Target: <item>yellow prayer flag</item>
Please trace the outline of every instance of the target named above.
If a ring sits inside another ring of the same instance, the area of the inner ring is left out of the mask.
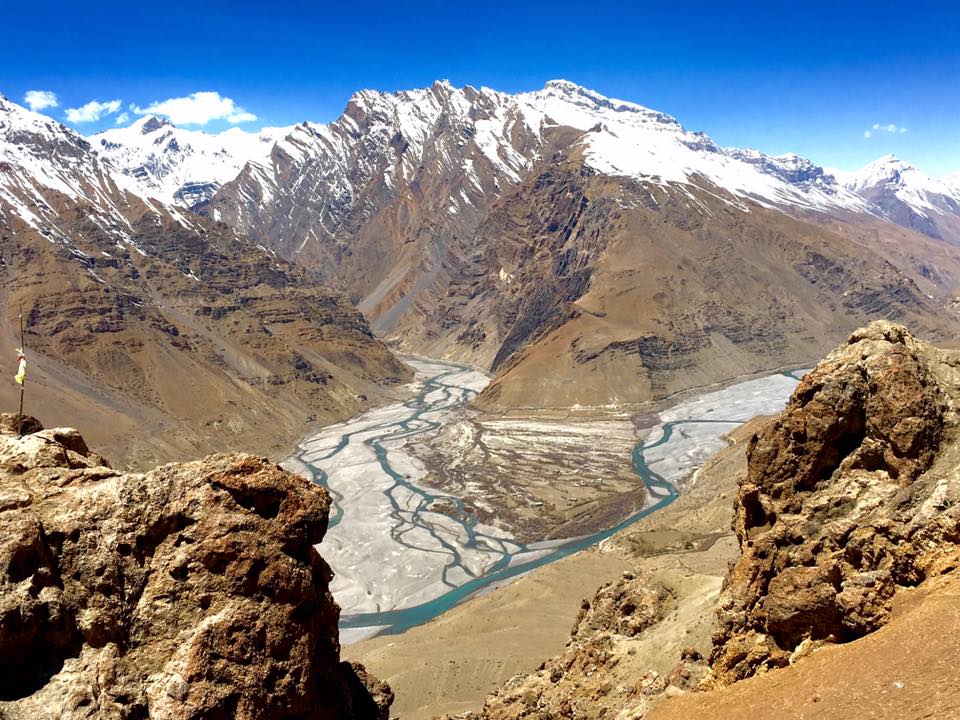
[[[19,361],[19,365],[18,372],[15,377],[15,380],[18,384],[23,385],[25,379],[26,371],[26,362],[25,358],[21,356]]]

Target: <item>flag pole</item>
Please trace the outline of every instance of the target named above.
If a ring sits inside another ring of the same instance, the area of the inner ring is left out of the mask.
[[[23,409],[25,382],[25,378],[21,381],[20,400],[18,418],[18,436],[22,437],[23,421]],[[22,312],[22,302],[19,308],[20,332],[20,349],[22,353],[25,353],[24,337],[24,328]]]

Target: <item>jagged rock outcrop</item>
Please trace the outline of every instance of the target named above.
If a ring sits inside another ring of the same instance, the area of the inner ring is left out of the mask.
[[[501,720],[563,718],[589,719],[615,716],[621,707],[628,706],[638,711],[648,708],[649,697],[665,692],[669,681],[654,671],[633,677],[630,660],[635,651],[630,640],[662,619],[674,606],[674,598],[666,587],[646,576],[626,572],[622,578],[599,588],[592,600],[585,600],[571,633],[571,638],[562,654],[547,661],[533,674],[516,676],[488,696],[480,713],[467,713],[457,716],[457,720]],[[624,682],[624,673],[630,681]]]
[[[386,718],[393,693],[361,667],[339,661],[338,608],[328,590],[331,571],[314,548],[326,531],[330,498],[324,490],[259,458],[247,455],[216,455],[193,463],[165,465],[145,474],[127,474],[104,466],[74,429],[40,430],[19,438],[12,430],[17,423],[7,415],[0,424],[0,714],[4,720],[59,718],[250,718],[267,719]]]
[[[654,638],[688,598],[681,593],[665,594],[642,578],[629,577],[601,589],[581,613],[565,651],[528,676],[517,676],[487,697],[480,713],[457,716],[469,720],[517,720],[521,718],[580,718],[713,717],[708,708],[723,707],[725,717],[753,717],[755,706],[780,711],[781,705],[763,705],[763,693],[788,697],[790,680],[723,688],[739,680],[796,663],[784,675],[810,667],[796,693],[816,704],[821,688],[830,687],[831,717],[879,717],[877,707],[909,708],[909,717],[930,717],[927,696],[898,696],[840,715],[838,698],[863,671],[842,679],[817,675],[817,667],[837,667],[836,655],[815,653],[824,645],[854,641],[869,642],[892,627],[903,635],[904,607],[955,585],[960,562],[960,358],[915,339],[903,326],[880,320],[857,331],[801,381],[784,411],[760,429],[747,446],[747,472],[740,477],[733,527],[743,554],[730,570],[721,592],[709,668],[694,646],[683,650],[672,673],[655,673],[638,648],[648,638]],[[954,667],[958,645],[941,642],[933,653],[940,665],[910,675],[919,686],[937,689],[943,682],[943,667]],[[890,668],[895,690],[903,687],[897,667],[909,657],[910,649],[884,640],[887,654],[875,667]],[[864,653],[862,643],[852,643],[853,656]],[[724,705],[733,690],[740,705]]]
[[[911,336],[903,326],[878,321],[855,333],[802,380],[785,411],[760,432],[748,448],[749,470],[739,490],[734,526],[743,554],[729,575],[720,605],[720,619],[711,660],[714,683],[727,684],[768,669],[784,666],[822,642],[846,642],[872,632],[886,622],[897,587],[917,585],[928,577],[956,567],[960,540],[960,498],[957,400],[960,396],[960,362]]]

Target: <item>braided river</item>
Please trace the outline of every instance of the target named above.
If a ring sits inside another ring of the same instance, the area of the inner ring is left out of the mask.
[[[410,442],[426,442],[444,425],[463,417],[464,407],[488,382],[487,376],[468,366],[419,358],[405,360],[416,372],[411,399],[372,410],[345,423],[329,426],[303,440],[283,466],[327,488],[333,500],[328,531],[319,549],[336,574],[330,588],[341,609],[341,640],[344,644],[377,634],[399,632],[434,618],[469,597],[596,544],[671,503],[696,468],[726,444],[723,435],[756,415],[781,411],[798,381],[799,373],[781,373],[739,383],[685,400],[659,413],[658,423],[625,459],[647,491],[645,504],[618,524],[593,534],[560,540],[529,543],[516,542],[507,528],[478,522],[474,514],[465,511],[462,499],[422,484],[428,471],[405,447]]]

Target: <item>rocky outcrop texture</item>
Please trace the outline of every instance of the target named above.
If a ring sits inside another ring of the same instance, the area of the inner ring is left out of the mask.
[[[267,719],[386,718],[392,695],[387,686],[369,677],[361,667],[339,661],[338,610],[327,588],[332,572],[313,547],[325,533],[330,499],[324,490],[259,458],[246,455],[217,455],[193,463],[165,465],[146,474],[127,474],[106,467],[74,429],[39,430],[21,438],[9,430],[18,424],[6,417],[0,429],[0,719],[86,718]]]
[[[875,630],[886,621],[897,587],[917,585],[926,578],[956,567],[960,530],[960,498],[957,400],[960,396],[960,363],[912,336],[901,326],[878,321],[854,334],[801,381],[785,411],[754,438],[748,450],[748,474],[740,486],[734,526],[743,554],[729,575],[720,606],[720,619],[712,655],[713,683],[725,684],[789,663],[822,642],[848,642]]]
[[[930,713],[930,694],[950,695],[946,703],[955,712],[954,694],[944,690],[944,667],[955,667],[958,644],[919,638],[912,646],[901,638],[918,632],[904,629],[905,605],[915,609],[924,596],[953,607],[953,598],[936,595],[955,585],[960,566],[960,360],[913,337],[903,326],[880,320],[856,332],[801,380],[784,412],[763,426],[747,445],[747,470],[740,474],[733,527],[742,555],[729,571],[721,592],[709,666],[693,645],[679,653],[673,671],[656,673],[643,643],[658,643],[690,628],[667,627],[689,600],[689,594],[664,589],[649,578],[628,574],[585,603],[566,649],[531,675],[516,677],[487,697],[481,713],[459,716],[468,720],[518,720],[522,718],[583,718],[763,717],[789,708],[788,717],[948,717],[947,713]],[[837,678],[838,656],[817,649],[860,639],[841,649],[861,657],[872,647],[884,648],[868,669],[854,668]],[[857,686],[903,689],[903,665],[911,666],[910,680],[916,687],[912,700],[894,693],[852,706],[847,696],[863,697]],[[722,686],[795,663],[796,668],[732,688]],[[926,614],[922,622],[940,637],[953,631],[949,615],[934,625]],[[829,712],[793,708],[793,701],[818,703],[822,694],[833,709]],[[912,654],[933,658],[930,668],[917,668]],[[778,703],[763,698],[792,698]]]
[[[516,676],[486,698],[481,712],[461,714],[452,720],[495,720],[616,717],[621,708],[630,708],[633,717],[646,710],[652,697],[663,693],[668,686],[668,679],[655,672],[637,673],[633,660],[636,650],[631,640],[661,620],[675,605],[675,599],[666,587],[646,576],[627,573],[620,579],[601,587],[591,600],[585,600],[571,633],[571,638],[562,654],[547,661],[533,674]]]

